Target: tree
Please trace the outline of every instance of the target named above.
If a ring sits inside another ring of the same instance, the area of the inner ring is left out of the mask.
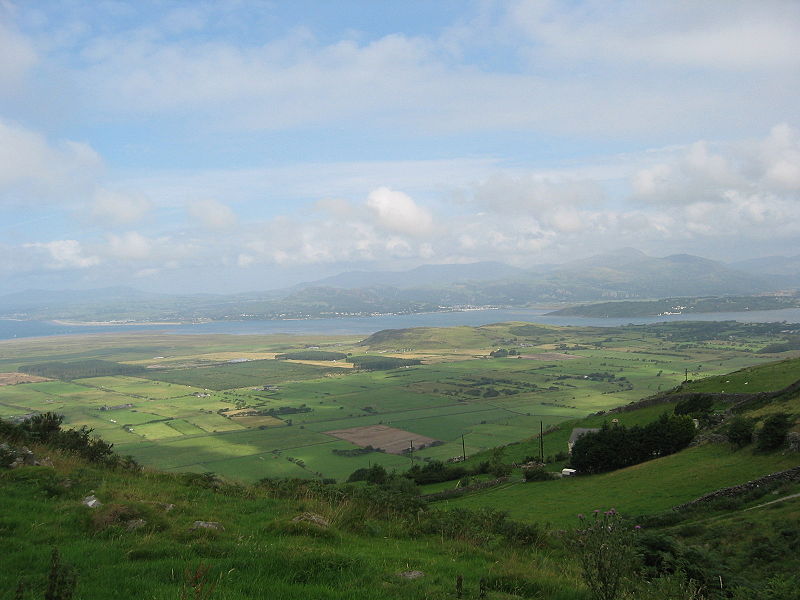
[[[737,448],[742,448],[752,442],[753,435],[755,427],[755,422],[751,419],[737,415],[729,424],[727,430],[727,438],[729,442]]]
[[[782,446],[786,438],[788,432],[793,424],[793,419],[786,413],[777,413],[767,418],[758,434],[756,446],[758,450],[765,451],[776,450]]]

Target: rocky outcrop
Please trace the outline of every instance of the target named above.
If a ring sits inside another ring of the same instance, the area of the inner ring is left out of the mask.
[[[53,464],[49,457],[38,458],[30,449],[24,446],[17,448],[13,447],[6,443],[0,444],[0,467],[4,467],[13,469],[25,466],[45,466],[52,467]]]

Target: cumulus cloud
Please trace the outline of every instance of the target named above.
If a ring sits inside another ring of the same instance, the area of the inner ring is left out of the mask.
[[[48,256],[47,267],[54,269],[84,269],[100,264],[100,259],[96,256],[87,256],[84,252],[80,242],[76,240],[57,240],[49,242],[25,244],[23,247],[42,250],[46,252]]]
[[[667,161],[644,167],[631,176],[631,187],[637,197],[648,201],[670,205],[703,202],[728,202],[732,193],[764,196],[772,194],[778,199],[787,195],[791,196],[800,190],[800,136],[796,130],[784,123],[772,128],[768,136],[762,140],[712,145],[704,141],[694,143],[685,148],[672,151]]]
[[[372,191],[369,195],[366,203],[377,219],[378,223],[389,230],[414,236],[421,236],[429,233],[433,226],[433,219],[429,211],[417,204],[413,199],[403,192],[392,190],[386,187],[381,187]]]
[[[113,234],[109,234],[107,238],[109,254],[115,258],[125,260],[143,260],[150,257],[153,249],[153,241],[134,230],[120,235]]]
[[[465,9],[463,18],[438,33],[423,35],[395,33],[379,37],[345,35],[326,44],[301,27],[281,37],[232,39],[216,30],[212,6],[196,7],[174,18],[89,37],[69,77],[83,89],[91,89],[93,108],[106,114],[161,114],[189,121],[198,129],[276,130],[314,125],[354,123],[421,132],[507,130],[584,133],[725,131],[746,121],[760,127],[778,111],[796,115],[795,100],[800,89],[795,73],[800,65],[800,42],[796,33],[800,18],[800,8],[788,2],[731,3],[718,0],[703,3],[621,2],[610,8],[601,0],[568,3],[535,1],[502,2],[491,8]],[[518,55],[503,71],[491,69],[491,56]],[[203,25],[208,36],[189,36],[181,32]],[[763,70],[776,76],[765,82]]]
[[[37,62],[37,56],[32,44],[27,38],[11,30],[0,22],[0,54],[3,58],[0,62],[0,96],[11,94],[31,67]],[[0,17],[4,11],[0,5]]]
[[[101,165],[101,160],[97,153],[87,144],[70,141],[62,141],[52,144],[44,136],[10,121],[0,118],[0,201],[19,197],[19,191],[24,190],[36,197],[46,197],[52,200],[54,195],[86,187]]]
[[[115,225],[125,225],[140,221],[152,208],[152,203],[145,195],[98,188],[94,194],[91,211],[93,216],[100,222]]]
[[[190,202],[187,206],[187,210],[190,216],[197,222],[203,226],[210,229],[225,229],[234,226],[237,220],[235,215],[230,207],[214,199],[204,199]]]

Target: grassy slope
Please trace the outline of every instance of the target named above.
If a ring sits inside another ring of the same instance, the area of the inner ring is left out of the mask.
[[[20,578],[41,589],[52,546],[59,547],[65,561],[78,569],[78,599],[179,598],[186,575],[202,565],[209,567],[208,581],[218,583],[213,599],[253,598],[308,599],[452,598],[456,574],[464,574],[466,588],[475,591],[479,577],[491,576],[508,588],[515,581],[547,593],[548,599],[577,600],[587,598],[580,590],[576,567],[561,556],[529,549],[514,550],[501,543],[477,544],[427,535],[412,538],[396,521],[364,518],[348,503],[332,505],[310,500],[280,500],[252,488],[220,492],[184,483],[179,477],[155,473],[136,474],[92,468],[73,459],[56,457],[56,468],[32,467],[0,472],[3,513],[0,519],[0,598],[10,598]],[[112,504],[139,510],[149,525],[131,532],[113,519]],[[289,520],[304,511],[313,511],[332,521],[330,529],[292,527]],[[225,531],[188,531],[195,519],[223,523]],[[80,499],[93,492],[105,505],[96,510],[81,505]],[[423,570],[425,577],[412,581],[401,578],[398,573],[409,570]],[[515,598],[500,591],[490,591],[489,598]],[[175,504],[174,509],[166,513],[156,502]]]
[[[688,449],[676,454],[609,473],[588,477],[566,478],[549,482],[529,483],[514,483],[473,493],[460,499],[447,501],[449,506],[475,508],[490,506],[508,511],[512,517],[525,520],[546,521],[562,527],[573,524],[577,514],[613,507],[625,515],[636,516],[665,510],[716,489],[744,482],[766,474],[800,465],[800,456],[775,454],[755,455],[748,449],[733,453],[726,445],[708,444]]]
[[[56,469],[39,467],[0,472],[0,496],[4,500],[0,524],[0,597],[10,597],[19,577],[35,582],[45,576],[50,547],[59,546],[67,562],[76,566],[80,577],[79,598],[179,598],[185,569],[210,566],[209,578],[219,583],[214,598],[385,598],[447,598],[453,596],[453,579],[462,572],[473,591],[478,577],[488,575],[543,591],[546,598],[568,600],[586,598],[578,582],[576,566],[559,551],[513,550],[503,543],[475,545],[466,541],[448,541],[440,536],[411,537],[394,521],[360,518],[346,503],[334,506],[311,500],[279,500],[257,491],[223,494],[183,482],[180,477],[150,472],[139,476],[93,468],[75,460],[56,457]],[[630,515],[654,513],[714,489],[799,464],[799,455],[754,455],[749,447],[734,453],[723,445],[706,445],[610,474],[548,482],[511,485],[448,502],[448,507],[487,506],[508,509],[512,515],[569,527],[576,513],[612,506]],[[797,500],[749,511],[718,515],[682,524],[675,532],[699,544],[714,545],[733,561],[747,561],[767,571],[772,568],[769,555],[797,521]],[[130,532],[119,526],[98,527],[92,520],[98,513],[80,505],[80,498],[93,491],[106,505],[123,504],[141,511],[151,526]],[[286,522],[307,509],[329,518],[334,526],[324,533],[294,529]],[[221,532],[188,532],[193,520],[221,521],[227,529]],[[621,415],[628,423],[645,422],[665,408],[660,406]],[[410,568],[427,572],[426,578],[406,582],[396,574]],[[165,514],[153,502],[175,503],[176,509]],[[800,413],[797,399],[784,403],[787,411]],[[488,598],[519,597],[492,590]]]
[[[483,506],[491,506],[507,510],[514,518],[549,521],[562,525],[568,524],[576,515],[593,509],[614,507],[628,515],[640,515],[665,510],[719,488],[738,484],[763,475],[800,465],[800,454],[755,454],[751,446],[735,452],[726,444],[704,444],[672,455],[606,474],[530,484],[519,482],[476,492],[448,502],[450,506],[476,508]],[[780,389],[796,380],[800,371],[800,359],[789,359],[691,383],[681,387],[690,391],[719,392],[723,386],[733,393]],[[545,436],[545,456],[566,447],[566,442],[573,427],[597,427],[610,418],[607,414],[562,424],[557,430]],[[611,415],[627,425],[642,424],[653,420],[664,411],[674,409],[674,403],[667,403]],[[795,396],[756,409],[746,415],[757,419],[778,411],[800,415],[800,397]],[[517,460],[528,455],[538,455],[538,438],[507,448],[506,460]],[[471,463],[485,458],[485,454],[473,457]]]

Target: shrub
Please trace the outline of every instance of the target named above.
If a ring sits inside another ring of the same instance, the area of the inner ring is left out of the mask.
[[[681,415],[699,416],[710,411],[714,403],[713,397],[709,395],[697,394],[689,397],[677,403],[674,409],[674,414]]]
[[[757,441],[756,446],[758,450],[765,451],[776,450],[782,446],[790,429],[793,424],[793,419],[787,413],[777,413],[767,418],[757,436]]]
[[[635,538],[635,528],[624,522],[613,508],[603,513],[598,510],[594,511],[593,518],[588,519],[579,514],[580,528],[575,531],[569,541],[571,546],[577,554],[581,565],[583,578],[594,600],[615,600],[627,589],[631,587],[628,578],[634,571],[637,565]]]
[[[523,469],[523,476],[526,482],[539,481],[547,481],[553,479],[553,475],[545,470],[543,467],[531,467]]]
[[[731,420],[727,428],[727,438],[729,442],[737,448],[741,448],[751,443],[755,427],[755,422],[751,419],[741,416],[737,416]]]

